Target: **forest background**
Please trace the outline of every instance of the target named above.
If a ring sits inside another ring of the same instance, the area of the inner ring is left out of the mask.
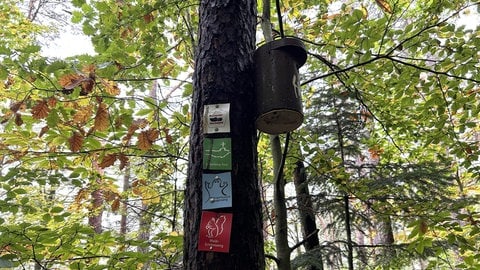
[[[182,200],[187,163],[193,64],[198,25],[198,1],[110,0],[106,1],[2,0],[0,7],[0,164],[0,267],[26,269],[105,269],[182,269]],[[285,35],[302,39],[308,51],[308,61],[301,71],[305,118],[304,125],[292,134],[285,167],[288,238],[292,269],[478,269],[480,265],[479,144],[480,80],[478,16],[479,3],[474,1],[387,1],[383,0],[343,1],[283,0],[280,7]],[[277,252],[275,224],[280,221],[275,215],[272,191],[275,184],[269,137],[259,133],[258,149],[259,173],[262,189],[266,262],[269,269],[276,269]],[[63,57],[45,53],[45,48],[57,47],[54,39],[64,31],[71,31],[90,38],[94,52]],[[257,44],[261,46],[267,38],[261,23],[268,23],[277,34],[280,24],[276,16],[262,16],[266,2],[259,3]],[[305,235],[302,211],[314,215],[315,230]],[[299,187],[308,187],[309,209],[301,209]],[[313,234],[318,236],[318,243],[306,247]],[[302,185],[294,186],[299,176],[305,179]],[[269,13],[277,14],[273,4]],[[467,28],[461,18],[469,22]]]

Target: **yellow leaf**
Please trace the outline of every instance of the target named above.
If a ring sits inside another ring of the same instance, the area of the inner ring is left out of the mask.
[[[106,104],[102,103],[100,103],[98,107],[97,112],[95,117],[94,126],[95,130],[102,131],[108,129],[109,123],[109,117],[107,109]]]
[[[87,105],[89,106],[84,106],[79,108],[73,117],[73,119],[74,123],[81,124],[85,124],[90,118],[93,113],[93,110],[92,112],[93,106],[91,105]]]
[[[32,117],[35,119],[42,119],[47,117],[50,111],[50,110],[46,101],[44,100],[40,100],[36,105],[32,107]]]
[[[84,138],[83,135],[78,132],[74,132],[74,133],[68,140],[70,145],[70,149],[72,152],[76,152],[80,151],[81,147],[82,147]]]

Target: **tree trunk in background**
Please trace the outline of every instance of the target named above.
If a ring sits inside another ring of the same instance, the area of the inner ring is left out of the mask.
[[[307,178],[304,165],[302,161],[298,161],[296,164],[296,167],[294,171],[294,183],[296,192],[298,208],[304,241],[304,246],[307,251],[309,251],[319,247],[320,245],[318,235],[318,231],[315,218],[315,213],[313,209],[313,205],[308,187]],[[312,270],[323,269],[323,265],[322,267],[309,266],[308,270]],[[319,252],[319,261],[323,261]]]
[[[394,248],[389,246],[394,244],[394,238],[392,224],[391,219],[389,215],[382,215],[376,214],[376,220],[375,225],[377,234],[375,236],[373,242],[374,245],[385,245],[385,247],[381,248],[381,252],[376,252],[377,258],[381,260],[384,259],[388,260],[394,256],[395,252]]]
[[[122,212],[120,223],[120,234],[122,235],[126,235],[127,231],[127,214],[128,208],[126,203],[121,204],[121,214]],[[125,168],[125,170],[123,178],[123,191],[126,195],[127,192],[130,188],[130,165],[129,162]]]
[[[100,187],[98,186],[91,194],[92,197],[91,212],[88,219],[88,224],[93,228],[96,233],[100,233],[104,230],[102,228],[103,206],[104,201],[103,194],[103,193]],[[100,180],[97,180],[97,185],[100,185]]]
[[[194,88],[190,142],[189,167],[185,195],[184,230],[184,269],[232,270],[257,269],[264,269],[265,265],[264,259],[260,191],[257,179],[256,158],[256,129],[254,124],[255,110],[251,107],[254,103],[253,66],[253,54],[255,49],[256,1],[252,0],[203,0],[200,4],[199,40],[196,55],[196,61],[194,77]],[[202,119],[204,104],[230,103],[230,117],[232,149],[232,209],[218,209],[218,212],[229,212],[233,214],[229,253],[210,252],[198,251],[199,230],[202,208],[202,169],[203,153],[202,144],[203,138]]]
[[[149,208],[147,204],[143,203],[142,202],[141,210],[139,214],[139,224],[138,235],[137,239],[141,242],[143,242],[147,243],[150,238],[151,230],[152,216],[153,215],[149,214]],[[137,252],[146,254],[150,250],[149,246],[140,246],[137,248]],[[150,261],[146,262],[145,262],[142,268],[143,269],[145,270],[150,268]]]
[[[270,144],[272,151],[273,165],[274,177],[275,181],[274,186],[274,199],[273,197],[275,216],[275,241],[277,254],[278,270],[291,270],[291,258],[290,260],[291,251],[288,242],[288,233],[287,210],[285,195],[285,184],[286,184],[281,167],[282,159],[282,151],[279,136],[277,135],[270,135]]]

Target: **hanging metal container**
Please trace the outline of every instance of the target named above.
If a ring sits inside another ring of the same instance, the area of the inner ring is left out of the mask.
[[[257,113],[256,126],[261,131],[270,134],[279,134],[292,131],[299,127],[302,123],[304,118],[303,113],[300,87],[299,68],[306,62],[307,54],[304,45],[300,40],[293,38],[283,38],[265,44],[257,49],[254,55],[255,67],[255,82]]]

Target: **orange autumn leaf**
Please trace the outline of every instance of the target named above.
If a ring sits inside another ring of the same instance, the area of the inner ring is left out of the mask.
[[[99,167],[103,169],[105,168],[113,165],[117,159],[117,154],[111,154],[104,156],[100,164],[99,163]]]
[[[107,109],[106,104],[102,103],[100,103],[97,110],[95,118],[94,125],[95,130],[102,131],[108,129],[109,123],[109,115]]]
[[[78,132],[74,132],[74,134],[68,139],[70,147],[70,149],[72,152],[76,152],[80,151],[81,147],[82,147],[84,138],[83,135]]]
[[[376,147],[368,149],[368,151],[370,154],[371,159],[376,160],[377,160],[381,157],[380,156],[383,152],[383,150]]]
[[[35,119],[42,119],[47,117],[50,111],[50,109],[48,106],[47,101],[43,100],[42,100],[37,103],[37,104],[33,106],[31,110],[32,112],[32,117]]]

